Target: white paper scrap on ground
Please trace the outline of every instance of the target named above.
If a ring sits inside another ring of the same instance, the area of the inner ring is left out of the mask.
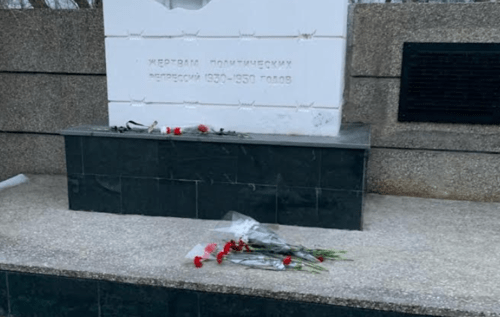
[[[340,128],[343,99],[347,15],[348,1],[300,0],[142,0],[104,0],[108,92],[110,125],[122,125],[129,120],[147,123],[157,120],[160,126],[181,127],[205,124],[217,129],[233,130],[244,133],[263,133],[336,136]]]
[[[1,182],[0,183],[0,191],[1,191],[8,188],[20,185],[29,181],[28,176],[27,178],[24,174],[20,174],[18,175],[8,179]]]

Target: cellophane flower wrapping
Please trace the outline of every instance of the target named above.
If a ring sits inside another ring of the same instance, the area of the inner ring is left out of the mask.
[[[227,214],[224,219],[231,218],[231,224],[227,227],[213,229],[218,232],[231,234],[234,239],[241,239],[251,245],[259,245],[268,247],[267,251],[272,252],[291,252],[291,247],[286,242],[274,232],[252,218],[234,211]]]
[[[289,244],[277,234],[262,224],[250,217],[234,211],[232,211],[225,216],[225,219],[231,218],[231,223],[229,227],[218,228],[213,231],[228,233],[232,234],[235,239],[241,239],[253,247],[261,249],[265,252],[274,253],[295,255],[295,256],[311,262],[320,262],[317,258],[310,254],[303,251],[306,249],[299,247],[294,247]]]
[[[284,265],[282,260],[275,258],[270,257],[263,254],[255,253],[231,253],[227,256],[227,260],[233,263],[247,266],[257,268],[282,271],[286,269],[286,266]]]
[[[204,245],[198,245],[185,256],[190,259],[197,258],[203,260],[217,259],[217,263],[221,264],[225,261],[253,268],[280,271],[288,269],[303,270],[316,273],[328,270],[319,264],[324,259],[339,260],[343,259],[338,254],[345,251],[315,249],[311,250],[301,246],[290,245],[276,233],[263,224],[248,216],[233,211],[227,214],[223,220],[229,220],[219,227],[212,230],[219,236],[213,240],[219,244],[211,243]]]

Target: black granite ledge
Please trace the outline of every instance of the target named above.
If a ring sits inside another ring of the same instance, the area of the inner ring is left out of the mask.
[[[342,125],[338,136],[334,137],[312,136],[279,135],[267,134],[244,134],[244,136],[236,136],[226,135],[222,136],[214,134],[200,134],[193,135],[187,134],[178,136],[172,135],[162,135],[157,129],[150,134],[145,131],[144,132],[128,131],[121,133],[111,131],[109,127],[103,126],[80,126],[67,129],[60,132],[63,136],[87,136],[106,137],[129,138],[152,139],[184,141],[227,143],[248,144],[294,146],[300,146],[330,148],[357,149],[364,149],[368,150],[370,147],[370,125],[361,123],[349,123]]]
[[[375,301],[327,297],[294,293],[265,291],[252,288],[244,288],[177,281],[171,281],[155,278],[145,278],[99,273],[59,270],[51,268],[0,264],[0,275],[6,281],[5,285],[10,291],[4,299],[4,308],[0,307],[5,313],[9,308],[12,315],[6,316],[50,316],[55,313],[59,315],[62,311],[71,313],[60,316],[115,316],[126,317],[146,316],[150,317],[161,316],[241,316],[246,317],[269,316],[289,316],[384,317],[462,316],[490,316],[486,314],[475,315],[468,312]],[[181,305],[183,313],[166,314],[165,308],[176,310],[178,301]],[[143,307],[153,308],[153,311],[142,311]],[[167,300],[170,306],[163,306]],[[185,305],[187,300],[190,305]]]
[[[219,220],[229,211],[236,210],[264,223],[277,223],[287,225],[310,227],[335,228],[350,230],[362,230],[362,214],[364,198],[364,191],[298,186],[290,186],[231,182],[208,182],[192,180],[173,180],[169,179],[89,174],[68,174],[68,184],[69,206],[71,210],[94,211],[121,214],[133,214],[151,216],[192,218]]]
[[[125,133],[113,132],[107,127],[70,128],[70,133],[65,135],[69,203],[70,209],[113,213],[209,219],[219,219],[229,211],[234,210],[247,214],[261,222],[302,226],[362,230],[363,195],[365,188],[366,163],[369,151],[362,142],[358,144],[361,148],[350,147],[351,143],[339,143],[339,138],[327,138],[305,137],[298,143],[294,137],[258,135],[250,140],[256,144],[243,143],[248,139],[231,136],[206,135],[190,136],[164,136],[139,132]],[[344,126],[344,134],[362,136],[369,139],[369,126],[353,124]],[[283,145],[280,140],[288,140],[292,146]],[[306,140],[323,140],[312,145]],[[99,132],[93,132],[95,128],[106,130]]]

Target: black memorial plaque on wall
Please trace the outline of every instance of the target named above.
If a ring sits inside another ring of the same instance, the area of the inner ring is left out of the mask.
[[[500,124],[500,44],[496,43],[404,43],[398,121],[411,122],[466,123],[489,124]]]

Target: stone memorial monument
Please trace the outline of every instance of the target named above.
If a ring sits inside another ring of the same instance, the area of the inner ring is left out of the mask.
[[[216,129],[222,128],[249,133],[336,136],[340,128],[343,89],[348,0],[327,1],[323,0],[144,0],[105,0],[104,4],[109,109],[110,125],[122,125],[131,119],[141,122],[158,121],[160,126],[190,126],[206,124]]]
[[[230,210],[236,210],[261,222],[343,229],[362,229],[362,215],[367,154],[369,150],[369,129],[366,125],[341,123],[348,0],[103,0],[104,12],[109,109],[109,127],[77,127],[65,131],[69,202],[71,209],[143,215],[219,219]],[[212,128],[208,132],[162,134],[158,128],[195,127],[200,126]],[[124,127],[131,120],[143,124],[150,129],[132,130]]]

